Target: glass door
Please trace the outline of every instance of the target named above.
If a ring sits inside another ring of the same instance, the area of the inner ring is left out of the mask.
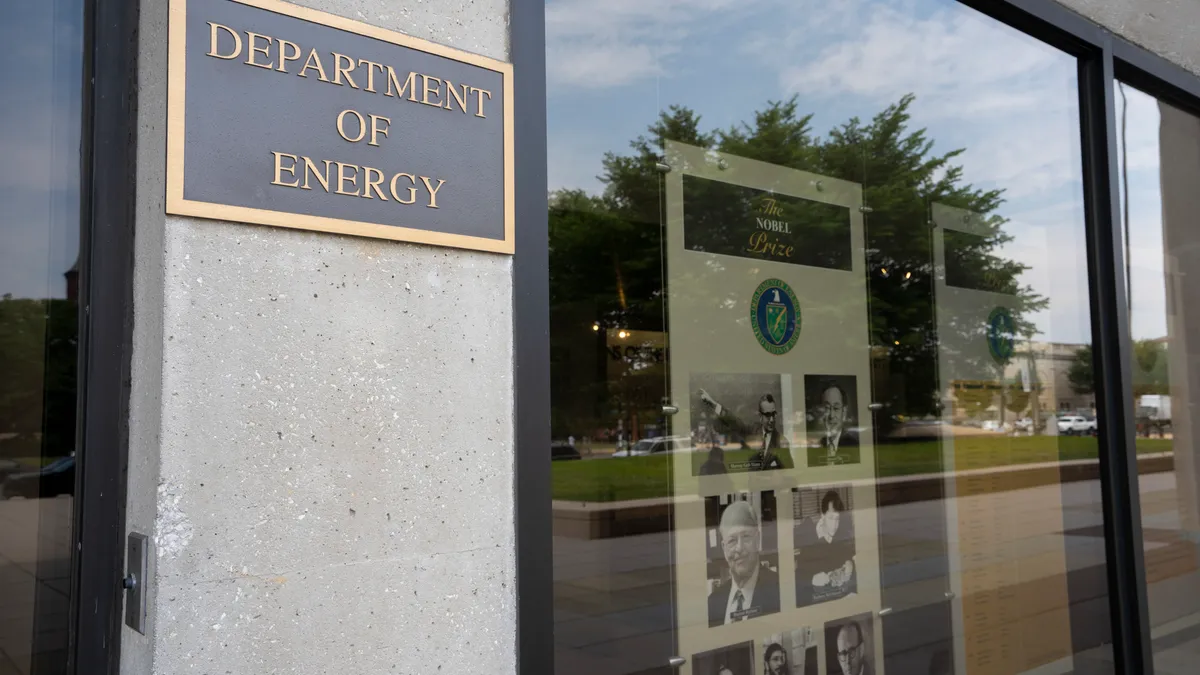
[[[1077,59],[951,0],[808,3],[604,3],[552,0],[547,7],[553,452],[555,607],[558,673],[738,675],[992,674],[1113,672],[1095,409]]]
[[[81,103],[84,35],[84,8],[82,0],[19,0],[0,4],[0,40],[10,55],[0,73],[0,143],[5,159],[0,165],[0,598],[0,672],[4,675],[49,675],[67,672],[70,601],[72,589],[72,527],[74,514],[79,295]]]

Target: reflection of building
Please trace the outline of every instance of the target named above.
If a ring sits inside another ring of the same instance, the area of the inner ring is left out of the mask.
[[[964,383],[947,393],[946,400],[954,402],[953,418],[957,421],[972,419],[979,421],[1011,421],[1022,418],[1042,417],[1066,412],[1095,414],[1095,395],[1091,391],[1077,392],[1071,382],[1069,375],[1080,351],[1087,349],[1088,345],[1080,344],[1033,341],[1018,345],[1012,360],[1004,367],[1003,381]],[[1035,401],[1031,394],[1036,390],[1038,394]]]

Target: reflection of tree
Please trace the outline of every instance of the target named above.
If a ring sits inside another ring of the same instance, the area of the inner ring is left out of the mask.
[[[76,386],[77,330],[76,303],[66,300],[14,299],[6,295],[0,301],[0,366],[4,367],[0,381],[0,457],[66,456],[74,449]]]
[[[909,130],[911,96],[906,96],[866,122],[854,117],[820,138],[810,129],[811,115],[800,115],[797,98],[770,102],[749,121],[724,130],[702,131],[699,115],[687,107],[671,106],[648,128],[649,134],[632,140],[630,154],[606,153],[603,163],[604,194],[598,197],[567,189],[551,195],[550,213],[552,315],[573,316],[582,308],[591,316],[568,324],[555,322],[551,341],[562,344],[576,340],[591,322],[648,330],[664,331],[662,233],[664,194],[661,169],[666,139],[863,184],[864,194],[870,310],[870,336],[876,373],[886,372],[892,386],[873,395],[893,413],[919,416],[938,413],[937,368],[939,353],[934,311],[930,206],[935,201],[980,215],[986,234],[955,249],[969,286],[1013,293],[1016,297],[1012,310],[1020,335],[1033,331],[1021,317],[1044,306],[1044,300],[1016,281],[1025,266],[997,255],[997,249],[1012,239],[1002,230],[1006,221],[994,213],[1002,202],[1000,190],[980,190],[964,181],[962,168],[951,163],[963,150],[935,153],[925,130]],[[947,344],[986,339],[984,325],[950,324],[960,335]],[[710,197],[703,206],[715,213],[738,206]],[[590,395],[576,390],[563,395]],[[600,406],[599,391],[591,397]]]
[[[963,383],[955,388],[955,397],[958,404],[963,410],[968,419],[979,419],[994,402],[997,389],[986,383]]]
[[[1067,372],[1068,381],[1074,393],[1081,395],[1094,393],[1093,358],[1093,351],[1091,345],[1085,345],[1076,350]]]
[[[1025,411],[1029,405],[1032,398],[1032,391],[1026,391],[1023,384],[1019,380],[1012,383],[1007,387],[1005,404],[1008,411],[1018,415]]]
[[[1132,347],[1135,366],[1133,374],[1133,396],[1138,397],[1146,395],[1170,395],[1167,346],[1164,340],[1133,340]],[[1093,352],[1091,345],[1085,345],[1075,352],[1067,374],[1072,390],[1077,394],[1090,394],[1094,392]]]

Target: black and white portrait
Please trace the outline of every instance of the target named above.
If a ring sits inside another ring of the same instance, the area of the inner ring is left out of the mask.
[[[831,675],[874,675],[875,671],[872,614],[865,613],[825,624],[825,642],[827,673]]]
[[[765,637],[759,642],[760,668],[763,675],[817,675],[819,671],[817,635],[813,629],[807,627]]]
[[[780,586],[777,543],[778,539],[775,495],[773,491],[707,497],[705,503],[709,626],[716,626],[735,623],[778,612],[780,608]]]
[[[690,376],[691,398],[691,432],[695,455],[693,466],[695,475],[707,475],[788,468],[793,466],[784,427],[790,411],[785,403],[785,395],[790,399],[790,376],[767,374],[730,374],[695,373]]]
[[[691,661],[693,675],[754,675],[753,661],[754,657],[754,647],[752,642],[745,642],[693,655]]]
[[[857,576],[856,547],[851,486],[836,486],[795,488],[792,492],[796,601],[798,608],[839,599],[857,592]]]
[[[805,375],[805,400],[808,437],[808,467],[821,467],[860,463],[860,445],[859,430],[861,422],[857,418],[857,392],[855,375]]]

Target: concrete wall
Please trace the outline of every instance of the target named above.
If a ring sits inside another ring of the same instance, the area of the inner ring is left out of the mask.
[[[123,629],[122,672],[130,675],[196,673],[432,673],[467,662],[496,673],[515,673],[512,297],[511,259],[505,256],[163,215],[167,2],[143,0],[140,38],[138,211],[128,528],[153,535],[156,545],[148,636]],[[506,60],[508,4],[503,0],[300,0],[299,4]]]
[[[1200,34],[1200,3],[1195,0],[1056,0],[1061,4],[1107,28],[1114,33],[1196,73],[1200,73],[1200,44],[1195,37]]]

